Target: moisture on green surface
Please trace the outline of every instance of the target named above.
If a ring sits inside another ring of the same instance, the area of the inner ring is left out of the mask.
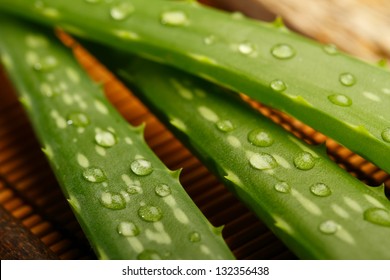
[[[388,242],[389,227],[388,222],[390,204],[383,191],[373,190],[344,171],[328,158],[323,147],[313,147],[296,138],[272,122],[250,108],[230,92],[204,81],[185,74],[177,70],[120,53],[107,59],[103,54],[108,50],[101,50],[96,46],[89,47],[107,66],[115,71],[174,133],[189,148],[249,207],[301,258],[330,259],[389,259],[390,255],[383,245]],[[218,127],[222,122],[227,129],[234,126],[234,130],[222,131]]]
[[[177,173],[168,170],[147,145],[142,136],[142,129],[130,126],[105,98],[100,86],[94,83],[72,56],[72,52],[64,47],[54,36],[30,23],[23,23],[1,15],[0,20],[0,57],[7,57],[8,62],[4,65],[8,75],[26,106],[26,111],[56,177],[83,230],[98,258],[103,259],[228,259],[234,258],[221,236],[216,234],[213,226],[209,223],[178,182]],[[112,3],[106,15],[119,23],[132,17],[133,9],[125,1]],[[38,6],[44,16],[57,17],[62,12],[49,6],[46,1]],[[187,236],[195,230],[202,236],[201,241],[194,243]],[[103,1],[78,1],[97,8]],[[150,251],[150,247],[159,252]]]
[[[0,9],[47,24],[59,26],[73,34],[174,66],[247,95],[263,103],[286,112],[335,140],[374,163],[386,171],[390,173],[390,148],[387,136],[383,137],[383,131],[390,127],[389,71],[355,59],[341,52],[333,45],[322,45],[291,32],[278,20],[274,23],[266,23],[249,19],[238,13],[231,14],[202,6],[193,1],[134,0],[130,1],[89,1],[47,0],[43,1],[17,0],[1,0]],[[39,71],[56,66],[56,60],[47,55],[36,61],[35,68]]]

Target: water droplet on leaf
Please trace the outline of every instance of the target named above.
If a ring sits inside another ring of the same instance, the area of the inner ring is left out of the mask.
[[[76,112],[78,113],[72,113],[68,115],[67,120],[68,125],[72,125],[78,127],[84,127],[88,126],[90,122],[88,117],[85,114]]]
[[[156,251],[152,250],[144,250],[144,251],[140,253],[137,257],[138,260],[160,260],[162,259],[160,255]]]
[[[342,73],[341,75],[340,73],[339,79],[340,83],[345,86],[352,86],[356,83],[356,79],[355,76],[350,73]]]
[[[301,170],[308,170],[312,169],[315,165],[315,159],[311,153],[307,152],[303,152],[299,154],[294,158],[294,163],[295,167]]]
[[[312,193],[317,196],[324,197],[331,195],[331,190],[326,184],[322,183],[317,183],[313,185],[310,188],[311,193]]]
[[[141,206],[138,211],[138,215],[145,221],[150,222],[156,222],[162,219],[163,215],[161,210],[158,207],[150,205],[143,205],[145,206]]]
[[[120,210],[125,208],[126,207],[126,203],[123,197],[120,193],[110,192],[103,192],[101,195],[100,201],[103,206],[109,209],[114,210]]]
[[[348,107],[352,105],[352,101],[348,96],[340,94],[336,94],[328,96],[328,98],[333,104],[344,107]]]
[[[274,90],[278,92],[282,92],[286,90],[287,88],[286,84],[281,80],[277,80],[279,79],[275,80],[270,83],[270,87]]]
[[[267,147],[272,145],[274,141],[274,140],[270,134],[266,131],[262,129],[255,129],[248,133],[248,140],[252,145],[260,147]]]
[[[58,94],[56,94],[56,93],[50,85],[46,83],[42,83],[40,86],[40,91],[44,96],[48,97],[52,97]]]
[[[286,44],[277,44],[271,49],[271,53],[275,58],[282,59],[289,59],[295,56],[295,51],[290,45]]]
[[[213,35],[210,35],[206,37],[205,36],[204,40],[203,40],[206,45],[211,45],[215,43],[216,39],[217,38]]]
[[[121,2],[113,6],[110,11],[110,16],[115,20],[119,21],[124,20],[130,16],[134,11],[134,7],[129,3],[125,2]]]
[[[86,180],[90,182],[99,183],[107,180],[106,176],[103,170],[99,168],[95,167],[89,167],[83,171],[83,176]]]
[[[141,159],[135,159],[131,164],[131,170],[137,175],[141,176],[145,176],[150,174],[153,172],[153,168],[151,162],[147,161],[149,160]]]
[[[386,142],[390,143],[390,127],[389,127],[385,129],[384,129],[381,134],[382,139]]]
[[[235,20],[240,20],[245,18],[245,15],[243,13],[236,11],[231,13],[231,17]]]
[[[378,208],[368,208],[364,213],[364,218],[365,220],[377,225],[383,226],[390,227],[390,215],[389,211],[384,209]]]
[[[133,237],[139,235],[140,231],[139,229],[134,223],[130,222],[121,222],[118,226],[117,230],[119,234],[128,237]]]
[[[56,58],[52,56],[48,56],[46,57],[41,59],[35,63],[34,62],[33,69],[39,72],[48,71],[54,69],[58,64],[58,62]]]
[[[158,196],[163,197],[167,196],[171,194],[171,189],[168,185],[162,184],[155,187],[155,192]]]
[[[336,45],[332,44],[327,44],[329,45],[325,45],[324,44],[323,49],[327,54],[334,55],[338,53],[338,50]]]
[[[291,189],[290,185],[286,182],[280,182],[276,184],[275,183],[274,189],[279,192],[282,193],[288,193],[292,190]]]
[[[320,224],[319,229],[322,233],[330,235],[336,233],[340,227],[337,223],[331,220],[329,220]]]
[[[235,126],[233,124],[230,120],[221,120],[217,122],[216,125],[218,129],[224,132],[229,132],[234,130],[235,128]]]
[[[201,235],[197,232],[193,232],[189,234],[189,238],[190,242],[194,242],[193,243],[201,241]]]
[[[129,186],[126,191],[128,194],[133,195],[139,194],[142,193],[142,190],[140,186],[135,186],[135,185],[133,186]]]
[[[257,154],[253,154],[250,158],[249,161],[252,167],[253,167],[256,169],[263,170],[267,170],[276,168],[278,165],[277,161],[275,159],[272,155],[265,153],[255,153]]]
[[[188,20],[187,16],[184,12],[180,11],[167,11],[169,12],[164,12],[161,16],[161,22],[163,25],[170,26],[184,26],[188,24]]]
[[[117,142],[116,136],[111,132],[109,131],[98,131],[95,135],[95,140],[98,145],[103,147],[108,148],[114,146]]]
[[[246,55],[251,55],[255,54],[256,50],[256,46],[249,42],[244,42],[238,45],[238,50],[241,54]]]

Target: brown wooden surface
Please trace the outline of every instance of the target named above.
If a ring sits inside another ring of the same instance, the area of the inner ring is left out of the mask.
[[[33,234],[54,256],[61,259],[92,259],[96,258],[65,200],[55,179],[42,153],[24,112],[2,70],[0,68],[0,176],[6,183],[0,183],[0,204],[13,217],[10,223],[28,235]],[[95,79],[103,81],[108,97],[121,114],[131,123],[135,125],[146,122],[145,136],[148,143],[165,164],[171,169],[183,168],[181,180],[187,191],[195,202],[215,226],[226,225],[223,234],[228,244],[238,259],[292,259],[296,258],[252,213],[229,193],[158,121],[154,116],[109,73],[90,57],[79,51],[82,63]],[[377,185],[384,182],[390,187],[390,176],[375,166],[312,129],[289,117],[253,102],[252,105],[288,130],[310,143],[321,143],[326,140],[330,156],[345,169],[370,185]],[[288,0],[274,1],[263,0],[261,11],[258,7],[249,9],[254,17],[260,15],[270,20],[275,14],[281,14],[289,20],[288,14],[300,16],[299,20],[308,24],[310,17],[301,6],[287,10],[292,4],[300,0],[289,1],[291,5],[280,5]],[[10,248],[0,243],[0,259],[11,258],[19,259],[23,251],[17,246]],[[383,48],[372,42],[375,48],[368,47],[372,52],[365,57],[361,52],[360,57],[372,58],[381,55]],[[248,0],[232,1],[224,0],[224,6],[241,3],[239,9],[247,9],[246,3],[261,0]],[[322,39],[327,38],[323,32],[311,31],[302,24],[308,35]],[[296,19],[292,16],[289,23],[298,29],[300,25],[293,23]],[[35,252],[44,252],[39,248],[42,244],[35,246]],[[0,227],[0,239],[5,230]],[[215,3],[223,0],[207,0]],[[328,27],[330,34],[334,27]]]
[[[2,260],[16,259],[23,260],[36,260],[57,259],[58,257],[36,236],[21,224],[20,221],[13,216],[0,205],[0,255]],[[0,181],[0,185],[4,183]]]

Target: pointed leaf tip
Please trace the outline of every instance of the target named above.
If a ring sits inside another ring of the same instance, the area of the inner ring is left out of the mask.
[[[221,225],[223,226],[215,227],[213,229],[214,233],[218,236],[222,236],[222,232],[225,226],[226,225]]]
[[[170,171],[171,176],[175,179],[179,180],[181,172],[182,172],[182,168],[178,169],[174,171]]]

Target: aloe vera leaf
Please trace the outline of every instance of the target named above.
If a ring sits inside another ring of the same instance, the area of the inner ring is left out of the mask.
[[[312,146],[308,145],[249,107],[234,94],[203,80],[196,78],[172,68],[118,53],[107,56],[108,50],[89,45],[89,49],[107,66],[119,75],[175,134],[245,203],[301,258],[330,259],[389,259],[390,203],[385,196],[383,187],[372,188],[367,186],[340,168],[327,157],[324,146]]]
[[[178,180],[179,172],[169,171],[150,149],[143,139],[143,128],[132,128],[115,110],[105,98],[99,86],[93,83],[75,60],[70,51],[63,46],[52,37],[38,30],[4,17],[0,18],[0,50],[3,63],[18,92],[51,166],[75,214],[98,257],[104,259],[233,259],[232,254],[224,242],[219,231],[209,223],[184,190]]]
[[[388,71],[352,58],[339,52],[333,46],[323,46],[289,31],[279,24],[268,24],[245,18],[238,14],[230,14],[202,6],[192,1],[137,0],[112,2],[103,0],[92,3],[88,1],[49,0],[41,1],[17,0],[0,0],[1,9],[48,24],[55,24],[74,34],[175,66],[179,68],[246,94],[268,105],[288,113],[346,146],[390,173],[390,109],[390,75]]]

